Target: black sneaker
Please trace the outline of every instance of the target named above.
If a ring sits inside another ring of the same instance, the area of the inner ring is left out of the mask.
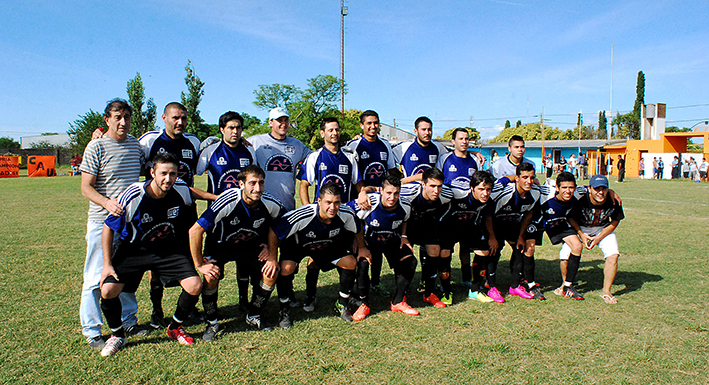
[[[301,303],[296,299],[295,295],[294,295],[290,297],[290,307],[293,308],[297,308],[301,306]]]
[[[312,312],[315,310],[315,306],[317,303],[317,299],[313,297],[307,297],[305,301],[303,306],[303,310],[306,312]]]
[[[288,311],[281,310],[280,312],[279,327],[285,329],[292,328],[293,324],[290,318]]]
[[[146,336],[150,333],[149,332],[147,328],[137,325],[132,325],[128,327],[124,328],[126,336]]]
[[[245,319],[247,325],[254,327],[259,330],[265,331],[269,331],[273,330],[273,327],[272,327],[262,320],[260,315],[247,315]]]
[[[205,318],[197,309],[193,309],[189,316],[189,321],[190,319],[191,324],[196,325],[206,322]]]
[[[536,285],[529,289],[528,288],[528,292],[534,295],[534,299],[540,300],[544,300],[546,299],[545,297],[539,288],[539,287],[540,286]]]
[[[349,306],[353,307],[354,308],[358,308],[363,302],[362,300],[357,298],[354,296],[350,296],[349,301]]]
[[[209,322],[207,322],[207,326],[203,334],[202,339],[207,342],[213,341],[221,330],[218,322],[213,323]]]
[[[341,304],[340,304],[338,300],[335,304],[335,310],[340,317],[344,320],[348,322],[352,322],[353,321],[352,316],[352,314],[348,307]]]
[[[584,297],[577,291],[573,285],[569,285],[571,286],[566,286],[564,287],[563,296],[573,298],[571,299],[580,300],[584,300]]]
[[[86,340],[88,344],[92,349],[101,350],[105,347],[105,342],[101,336],[96,336],[98,337],[87,337]]]
[[[165,320],[164,315],[161,313],[154,312],[151,316],[150,326],[154,329],[167,328],[168,324]]]

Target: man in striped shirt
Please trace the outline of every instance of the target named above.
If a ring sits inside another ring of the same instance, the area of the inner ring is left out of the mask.
[[[129,134],[131,121],[132,109],[125,100],[113,99],[105,108],[104,117],[108,130],[101,138],[93,140],[86,146],[80,170],[82,175],[81,188],[82,195],[90,200],[86,236],[87,250],[83,276],[83,281],[80,309],[80,317],[83,334],[92,348],[102,349],[105,343],[101,335],[101,329],[103,322],[99,303],[100,293],[99,287],[103,265],[102,236],[103,224],[108,215],[120,216],[123,212],[123,208],[115,198],[131,184],[138,181],[144,160],[138,140]],[[125,293],[120,296],[123,306],[122,320],[124,329],[130,334],[137,332],[136,325],[137,302],[134,294]]]

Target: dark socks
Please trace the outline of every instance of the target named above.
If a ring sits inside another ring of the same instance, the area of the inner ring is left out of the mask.
[[[177,306],[175,311],[174,316],[169,326],[169,329],[172,330],[179,328],[182,324],[185,319],[193,310],[195,306],[198,301],[199,297],[198,295],[192,295],[188,293],[183,289],[178,299]]]
[[[526,258],[523,254],[521,250],[517,249],[514,249],[512,254],[511,261],[511,282],[510,286],[514,288],[519,287],[522,275],[523,265],[523,259]]]
[[[446,258],[438,257],[438,271],[440,275],[441,287],[444,293],[452,293],[451,280],[450,276],[451,274],[451,257]]]
[[[357,261],[357,285],[360,299],[363,303],[368,304],[368,298],[370,286],[369,272],[369,268],[370,264],[366,259],[363,258]],[[372,270],[374,269],[372,266]]]
[[[428,257],[423,261],[422,271],[422,275],[424,283],[424,295],[428,296],[433,293],[437,276],[437,268],[438,260],[441,258],[439,257],[434,258]]]
[[[243,277],[237,277],[239,302],[240,304],[244,304],[248,302],[249,277],[241,278]]]
[[[119,296],[109,299],[101,298],[101,308],[106,319],[108,326],[114,331],[121,329],[122,331],[122,322],[121,318],[122,310],[122,305]]]
[[[472,270],[472,280],[473,284],[471,287],[473,291],[478,290],[482,286],[484,279],[486,275],[487,261],[487,257],[480,255],[475,255],[473,259]]]
[[[287,276],[280,275],[277,279],[276,286],[277,286],[280,305],[280,309],[287,311],[290,307],[290,299],[293,295],[293,283],[294,275],[292,274]]]
[[[409,288],[411,282],[414,276],[417,263],[416,259],[413,257],[408,257],[402,261],[395,267],[396,283],[396,291],[392,303],[397,304],[403,301],[405,295]]]
[[[487,280],[490,288],[496,287],[496,272],[498,265],[500,257],[500,253],[497,253],[488,257],[487,270]]]
[[[464,282],[471,282],[473,279],[471,268],[470,258],[470,254],[464,254],[463,252],[459,252],[460,256],[461,266],[461,280]]]
[[[159,315],[163,314],[162,300],[163,296],[164,288],[162,284],[158,278],[153,275],[153,278],[150,283],[150,298],[153,308],[153,313],[157,313]]]
[[[570,254],[567,267],[566,282],[574,283],[580,264],[581,256]]]
[[[352,288],[356,277],[356,273],[355,270],[349,270],[338,268],[338,271],[340,275],[339,294],[339,301],[341,305],[347,306]]]
[[[535,261],[534,256],[529,257],[525,255],[522,257],[523,261],[524,276],[528,283],[531,284],[535,282]]]
[[[315,298],[317,289],[317,286],[320,270],[319,268],[312,268],[308,267],[306,274],[306,296],[310,298]]]
[[[376,286],[380,284],[380,280],[382,267],[382,259],[381,254],[377,256],[373,255],[372,257],[371,270],[371,285]]]
[[[218,319],[218,308],[217,304],[218,296],[218,288],[210,289],[206,289],[206,283],[203,287],[202,296],[202,300],[203,306],[205,313],[206,319],[211,322],[216,322]]]
[[[266,285],[263,281],[259,281],[259,284],[253,288],[252,301],[251,299],[249,314],[252,315],[258,315],[262,314],[263,309],[268,301],[273,291],[274,287]]]

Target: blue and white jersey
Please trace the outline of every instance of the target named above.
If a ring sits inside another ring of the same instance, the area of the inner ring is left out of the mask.
[[[360,180],[357,157],[353,150],[349,148],[340,149],[335,155],[324,147],[308,155],[302,167],[297,179],[305,180],[312,186],[317,186],[315,193],[315,199],[319,198],[319,187],[323,185],[327,182],[334,182],[340,187],[342,194],[342,201],[346,202],[350,200],[353,193],[354,187]]]
[[[224,143],[222,140],[203,149],[200,155],[198,164],[196,168],[196,174],[201,175],[206,171],[208,174],[208,192],[218,195],[230,188],[234,188],[238,187],[238,182],[237,177],[243,168],[255,163],[256,156],[253,147],[246,147],[240,142],[238,146],[232,148]]]
[[[497,180],[503,177],[512,175],[516,175],[516,171],[517,165],[513,164],[509,159],[509,155],[499,159],[492,164],[491,171],[493,175]],[[536,171],[536,166],[534,162],[524,156],[522,159],[522,163],[529,163],[533,165]]]
[[[439,156],[436,167],[442,171],[444,175],[444,184],[451,188],[454,198],[459,199],[464,197],[470,193],[470,179],[475,172],[481,169],[477,159],[469,154],[464,158],[459,157],[453,152],[449,152]]]
[[[393,245],[397,246],[400,244],[403,225],[409,218],[411,208],[408,201],[400,198],[397,206],[388,211],[381,203],[381,194],[377,193],[370,193],[368,196],[371,206],[369,210],[361,210],[355,199],[346,204],[355,212],[357,217],[363,221],[364,227],[364,234],[366,242],[371,245],[389,246]]]
[[[396,144],[392,149],[396,163],[399,165],[404,177],[407,177],[418,174],[429,168],[435,167],[439,156],[449,151],[440,143],[432,141],[425,147],[421,146],[416,139],[407,141]]]
[[[188,185],[178,178],[174,185],[163,198],[157,199],[150,197],[146,190],[151,180],[133,183],[117,198],[118,202],[124,209],[123,215],[119,217],[109,215],[105,221],[106,225],[116,232],[119,237],[133,246],[145,249],[158,254],[169,254],[177,252],[188,253],[189,249],[188,238],[188,232],[194,221],[192,214],[193,210],[192,206],[193,202]]]
[[[239,246],[238,247],[263,244],[267,243],[269,230],[275,220],[284,215],[286,211],[280,203],[268,193],[264,193],[255,208],[249,208],[243,201],[243,191],[238,188],[230,188],[221,193],[218,199],[213,202],[196,222],[207,231],[207,245]]]
[[[292,238],[297,245],[308,251],[315,252],[338,243],[351,241],[353,235],[361,231],[361,225],[354,212],[347,205],[341,205],[338,213],[329,224],[323,223],[319,216],[318,203],[312,203],[287,213],[273,225],[272,229],[280,240]]]
[[[295,209],[295,179],[297,174],[300,169],[300,165],[311,152],[303,143],[296,139],[291,137],[287,137],[283,140],[277,140],[269,133],[255,136],[248,139],[254,147],[256,155],[256,161],[266,173],[265,186],[265,190],[279,201],[287,210],[291,210]]]
[[[139,139],[146,161],[146,168],[152,167],[152,158],[159,153],[169,153],[175,155],[178,159],[180,163],[177,176],[191,187],[194,186],[194,177],[199,157],[200,140],[194,134],[184,133],[181,137],[174,139],[170,138],[164,130],[147,132]]]
[[[483,227],[483,218],[487,215],[493,215],[493,203],[489,200],[484,203],[477,200],[471,193],[461,198],[455,198],[451,200],[449,205],[441,220],[448,228],[458,230],[460,226],[466,226],[463,228],[468,229],[472,226],[479,227]]]
[[[403,200],[407,200],[411,206],[411,210],[409,222],[418,222],[424,225],[431,226],[437,226],[441,218],[448,208],[448,205],[452,197],[452,193],[448,190],[444,189],[436,200],[431,201],[427,200],[423,197],[423,185],[420,183],[410,183],[402,186],[400,196]]]
[[[360,174],[360,178],[364,183],[365,186],[381,186],[382,181],[387,177],[388,170],[396,167],[396,163],[392,153],[392,148],[388,141],[377,136],[376,142],[369,142],[366,138],[362,137],[358,139],[351,140],[346,147],[350,148],[355,151],[358,157],[358,166]]]
[[[516,183],[505,177],[497,180],[494,186],[490,197],[494,202],[494,213],[493,220],[496,222],[513,222],[520,223],[524,214],[537,208],[540,203],[545,201],[553,195],[554,191],[546,185],[540,186],[533,184],[531,190],[523,197],[517,192]]]

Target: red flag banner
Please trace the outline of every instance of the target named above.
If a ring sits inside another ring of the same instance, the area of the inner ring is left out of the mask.
[[[0,156],[0,178],[19,178],[19,156]]]
[[[42,176],[51,177],[56,176],[55,163],[55,156],[35,156],[29,155],[27,164],[28,172],[28,177],[38,177]]]

